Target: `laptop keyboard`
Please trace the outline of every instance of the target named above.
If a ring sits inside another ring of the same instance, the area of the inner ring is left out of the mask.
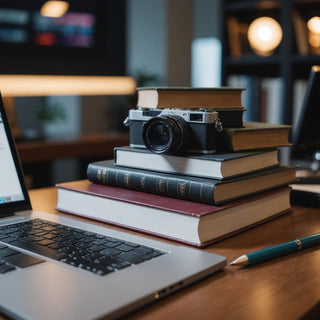
[[[166,253],[156,249],[120,239],[56,223],[39,219],[36,219],[0,227],[0,241],[44,256],[91,272],[99,275],[103,275],[152,259]],[[0,273],[8,272],[13,270],[17,267],[25,267],[39,263],[44,261],[44,260],[25,254],[0,243]]]

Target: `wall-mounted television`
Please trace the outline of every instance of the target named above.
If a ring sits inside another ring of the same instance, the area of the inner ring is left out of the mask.
[[[50,74],[99,75],[125,75],[125,27],[126,23],[125,0],[67,0],[70,4],[69,9],[66,14],[59,18],[44,17],[40,13],[40,9],[45,0],[20,1],[16,0],[9,0],[0,2],[0,72],[11,74]]]

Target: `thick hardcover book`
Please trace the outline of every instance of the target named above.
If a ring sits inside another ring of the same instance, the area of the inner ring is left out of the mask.
[[[107,161],[94,162],[89,164],[87,170],[87,178],[92,182],[105,185],[114,186],[155,194],[202,203],[211,204],[220,204],[260,192],[264,191],[291,183],[296,180],[296,167],[292,166],[281,166],[269,169],[258,171],[254,173],[231,179],[225,180],[221,180],[157,172],[132,168],[116,166],[113,164],[113,160],[105,160]]]
[[[123,146],[114,148],[114,161],[115,165],[154,171],[172,173],[217,179],[224,179],[241,175],[275,166],[279,164],[278,159],[278,150],[276,149],[265,151],[212,154],[201,155],[197,154],[156,154],[147,149],[141,149]]]
[[[218,144],[217,149],[220,152],[228,152],[243,151],[267,148],[272,148],[286,146],[291,146],[289,139],[289,133],[292,126],[288,125],[283,125],[255,122],[244,122],[244,126],[241,128],[225,128],[219,135],[217,139]]]
[[[85,179],[81,181],[70,182],[57,185],[58,194],[57,209],[69,213],[127,228],[201,247],[235,234],[269,220],[290,211],[290,188],[286,187],[260,194],[219,207],[159,196],[151,194],[91,183]]]
[[[243,108],[241,100],[241,95],[244,88],[220,87],[209,88],[181,87],[141,87],[137,89],[137,107],[156,108],[232,108]]]

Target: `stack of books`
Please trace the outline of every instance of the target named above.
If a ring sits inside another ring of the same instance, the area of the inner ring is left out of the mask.
[[[244,108],[241,104],[241,89],[234,88],[208,89],[174,88],[153,89],[138,89],[138,107],[188,109],[192,107],[219,110],[223,115],[224,130],[217,134],[217,152],[212,154],[194,154],[187,152],[181,152],[170,154],[153,153],[149,149],[126,146],[115,147],[114,159],[90,163],[87,170],[87,180],[59,184],[57,209],[131,229],[178,241],[192,245],[202,247],[267,221],[290,211],[290,189],[288,185],[296,180],[296,167],[280,165],[278,157],[278,147],[290,145],[288,137],[290,126],[248,122],[242,122],[241,117]],[[230,128],[236,118],[237,126]]]

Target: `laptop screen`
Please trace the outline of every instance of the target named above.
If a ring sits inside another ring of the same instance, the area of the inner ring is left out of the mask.
[[[11,152],[4,125],[1,113],[0,116],[0,180],[7,183],[0,183],[0,203],[5,203],[15,201],[24,200],[24,196],[22,190]]]
[[[8,121],[1,96],[0,97],[0,216],[26,209],[30,209],[30,203],[24,182],[23,175],[18,157]]]

